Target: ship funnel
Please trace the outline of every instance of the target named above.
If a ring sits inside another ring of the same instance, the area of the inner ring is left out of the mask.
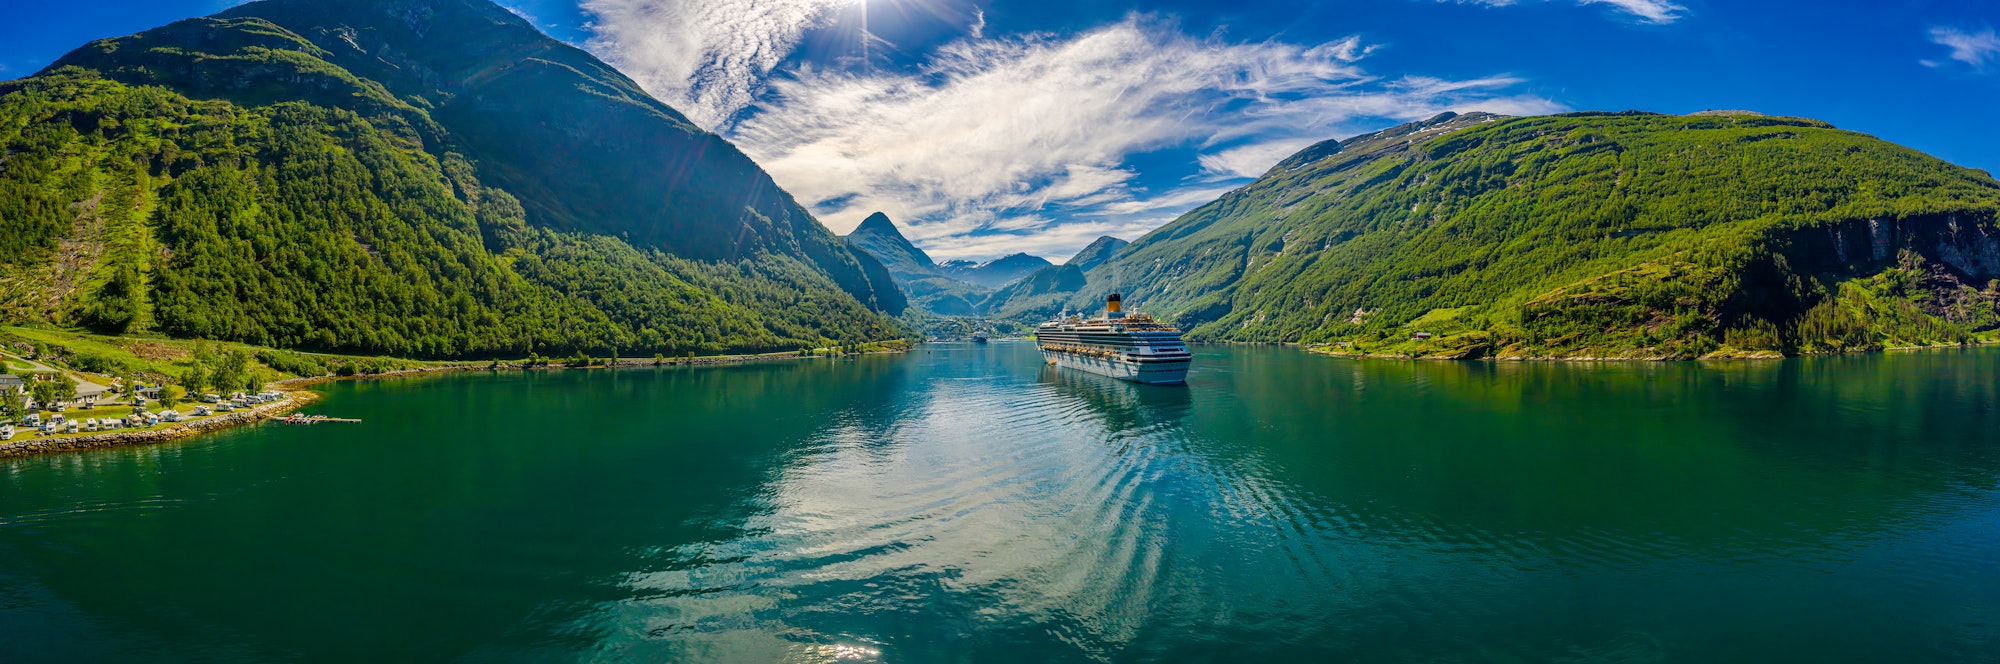
[[[1114,292],[1108,295],[1106,299],[1108,318],[1122,318],[1122,299],[1120,294]]]

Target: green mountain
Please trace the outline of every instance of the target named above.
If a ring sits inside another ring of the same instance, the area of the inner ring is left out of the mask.
[[[1060,312],[1075,294],[1087,286],[1086,273],[1075,264],[1067,264],[1047,267],[996,291],[985,302],[986,309],[992,317],[1029,322],[1045,320]]]
[[[907,303],[881,262],[826,230],[740,151],[641,91],[636,84],[582,51],[547,38],[514,14],[483,0],[267,0],[125,37],[91,42],[29,78],[0,84],[0,320],[83,324],[107,332],[146,332],[302,348],[449,357],[615,350],[629,354],[764,350],[901,335],[892,319]]]
[[[1103,236],[1095,240],[1066,262],[1065,265],[1077,267],[1081,270],[1087,271],[1110,260],[1120,251],[1131,243],[1115,237]]]
[[[846,236],[847,241],[878,259],[901,288],[912,305],[926,312],[943,315],[963,316],[981,314],[980,304],[990,295],[990,289],[962,281],[947,275],[931,258],[907,239],[884,213],[876,212],[867,217],[853,232]]]
[[[1451,114],[1355,138],[1314,145],[1277,165],[1261,178],[1156,230],[1120,252],[1118,263],[1128,303],[1179,320],[1197,339],[1351,344],[1356,350],[1417,355],[1553,357],[1662,357],[1831,351],[1961,342],[2000,324],[1999,184],[1986,172],[1962,168],[1896,145],[1810,120],[1739,114],[1672,116],[1631,112],[1516,118]],[[1099,265],[1069,303],[1087,309],[1109,288],[1111,265]],[[1408,342],[1419,331],[1435,338]]]

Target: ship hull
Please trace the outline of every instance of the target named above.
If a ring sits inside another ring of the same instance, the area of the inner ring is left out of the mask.
[[[1120,358],[1081,354],[1043,348],[1042,353],[1045,360],[1058,368],[1078,370],[1136,383],[1169,385],[1174,384],[1184,384],[1190,363],[1188,359],[1165,361],[1132,361]]]

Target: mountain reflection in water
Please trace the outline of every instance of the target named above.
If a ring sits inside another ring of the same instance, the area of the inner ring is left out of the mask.
[[[1043,365],[1031,344],[934,345],[900,356],[694,369],[478,374],[331,384],[321,408],[367,421],[359,427],[257,427],[177,445],[12,461],[0,468],[0,652],[6,662],[91,659],[199,660],[368,659],[775,661],[1457,660],[1462,661],[1992,661],[2000,638],[2000,349],[1836,357],[1779,362],[1645,364],[1449,363],[1339,360],[1271,347],[1201,348],[1187,387],[1138,386]]]

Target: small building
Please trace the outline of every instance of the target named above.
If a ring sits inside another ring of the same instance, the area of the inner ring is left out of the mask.
[[[139,397],[150,400],[159,400],[163,388],[159,385],[149,386],[140,385],[136,390],[136,393]]]
[[[1431,339],[1433,335],[1428,332],[1415,332],[1411,334],[1410,339],[1416,341],[1423,341]]]
[[[0,374],[0,392],[11,391],[17,393],[26,393],[26,381],[20,375],[12,374]]]
[[[74,401],[78,403],[94,403],[103,396],[111,393],[111,388],[106,386],[88,382],[78,382]]]

